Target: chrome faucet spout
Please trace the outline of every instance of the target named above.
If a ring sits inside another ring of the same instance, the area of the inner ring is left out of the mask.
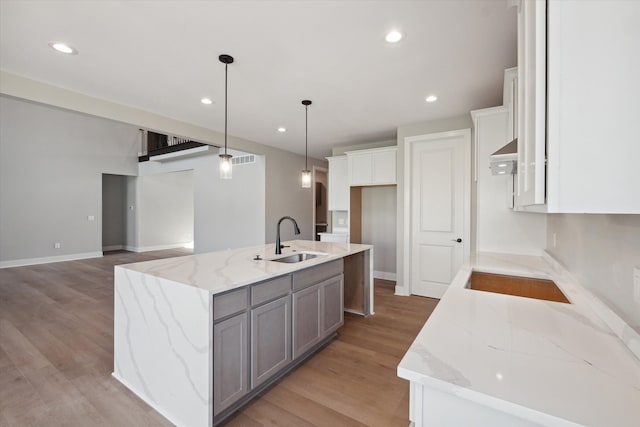
[[[294,231],[295,235],[299,235],[300,234],[300,230],[297,223],[295,219],[289,216],[284,216],[278,221],[277,226],[276,240],[275,251],[276,254],[281,254],[282,252],[282,248],[286,246],[282,245],[281,246],[280,230],[280,226],[283,220],[287,219],[291,221],[293,221],[292,222],[294,226]]]

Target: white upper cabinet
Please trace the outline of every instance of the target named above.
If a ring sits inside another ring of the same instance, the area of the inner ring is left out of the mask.
[[[519,120],[518,124],[519,152],[517,205],[525,208],[546,203],[545,210],[549,212],[576,213],[640,213],[640,134],[637,123],[640,118],[640,27],[640,1],[568,1],[556,0],[540,1],[522,0],[518,16],[518,52]]]
[[[392,147],[386,147],[354,151],[347,152],[349,186],[355,186],[388,185],[396,185],[396,167],[397,147]]]
[[[524,206],[545,203],[545,144],[546,62],[545,53],[546,37],[546,1],[522,0],[518,15],[518,74],[517,78],[518,90],[518,122],[517,126],[518,138],[518,206]]]
[[[517,67],[505,69],[504,75],[503,98],[503,104],[508,110],[508,124],[507,139],[510,141],[518,137],[518,92]]]
[[[347,158],[344,154],[343,156],[328,157],[327,159],[329,164],[328,173],[328,210],[333,211],[345,211],[349,210],[350,198],[350,193],[347,169]]]

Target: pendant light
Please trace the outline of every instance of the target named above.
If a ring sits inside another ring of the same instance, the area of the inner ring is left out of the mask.
[[[227,153],[227,74],[228,64],[234,63],[234,58],[229,55],[224,54],[219,56],[219,61],[225,64],[225,119],[224,142],[224,154],[219,154],[220,160],[220,179],[232,179],[232,155]]]
[[[308,106],[312,104],[312,101],[308,100],[303,100],[302,103],[305,107],[305,168],[302,172],[301,178],[301,182],[302,188],[311,188],[311,172],[308,168]]]

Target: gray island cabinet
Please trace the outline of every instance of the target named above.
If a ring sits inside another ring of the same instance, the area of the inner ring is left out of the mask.
[[[372,246],[341,243],[293,241],[287,253],[311,252],[320,256],[294,264],[274,262],[273,245],[196,255],[115,267],[114,376],[173,423],[187,426],[212,426],[221,422],[263,390],[300,364],[334,338],[344,319],[345,295],[353,302],[346,310],[360,312],[364,315],[373,314]]]

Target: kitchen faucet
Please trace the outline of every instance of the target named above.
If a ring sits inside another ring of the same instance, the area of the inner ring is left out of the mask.
[[[297,236],[298,235],[300,234],[300,230],[297,223],[295,219],[289,216],[284,216],[278,221],[277,226],[276,242],[275,251],[276,254],[281,254],[281,248],[286,247],[285,245],[281,245],[280,230],[280,225],[283,220],[288,219],[293,222],[294,228],[294,232]]]

